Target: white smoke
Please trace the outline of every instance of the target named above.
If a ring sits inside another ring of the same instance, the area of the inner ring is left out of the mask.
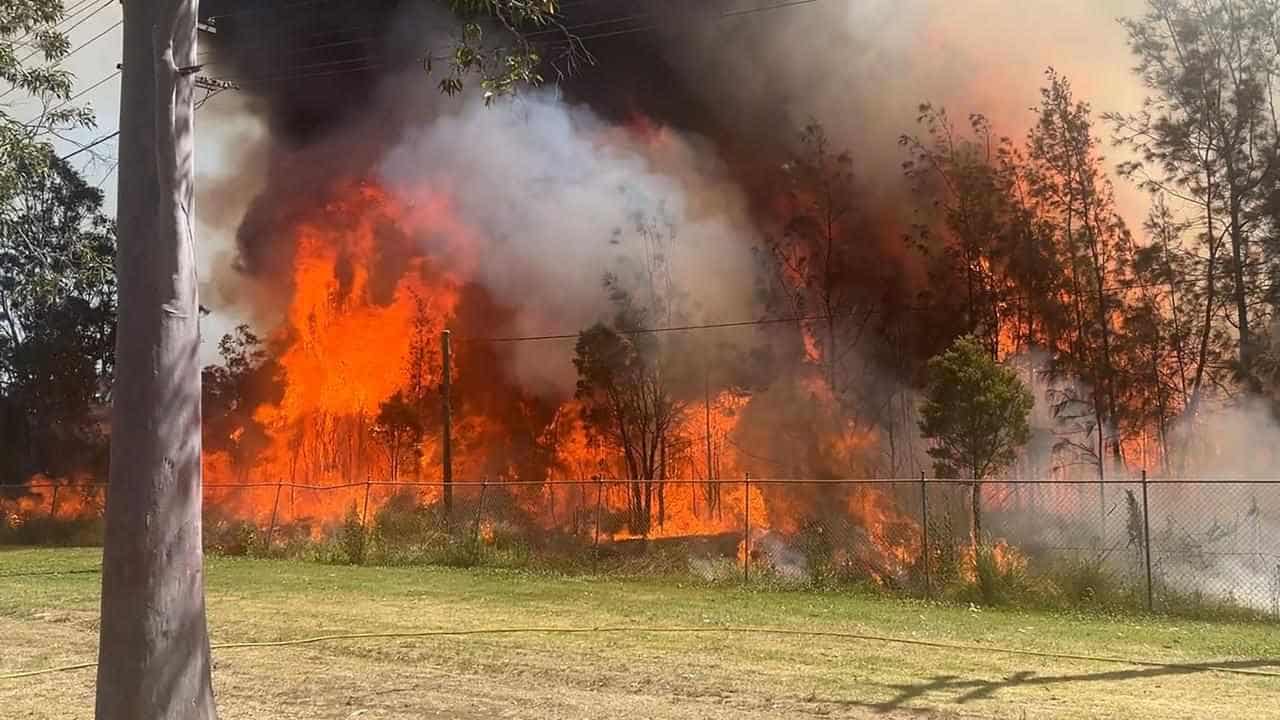
[[[663,260],[670,267],[676,290],[686,294],[686,319],[694,323],[755,318],[752,291],[754,230],[743,197],[716,157],[698,142],[666,129],[648,136],[609,126],[585,108],[570,106],[544,91],[492,108],[475,99],[453,111],[411,128],[387,154],[377,171],[391,191],[410,198],[423,187],[447,191],[463,221],[476,230],[481,245],[447,261],[487,289],[497,301],[515,309],[514,321],[506,327],[459,328],[464,336],[571,334],[614,313],[602,284],[605,273],[642,261],[637,221],[656,224],[669,241]],[[514,344],[516,379],[532,389],[568,392],[573,385],[572,345]],[[449,250],[429,238],[424,238],[430,257]]]

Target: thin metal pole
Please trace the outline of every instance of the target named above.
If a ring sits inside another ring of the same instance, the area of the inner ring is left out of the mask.
[[[592,556],[593,560],[592,567],[593,574],[598,572],[599,547],[603,481],[602,477],[598,475],[593,478],[597,485],[597,498],[594,529],[593,551]]]
[[[484,476],[481,482],[478,505],[473,533],[473,542],[475,550],[478,554],[480,546],[480,528],[482,520],[484,505],[485,494],[487,483],[487,476]]]
[[[1143,542],[1146,579],[1147,610],[1154,611],[1150,531],[1147,472],[1143,468],[1141,477],[1142,485],[1143,531],[1144,538]]]
[[[709,515],[715,511],[716,507],[715,496],[718,492],[718,487],[715,483],[715,474],[713,464],[713,457],[710,416],[709,365],[704,368],[704,423],[706,460],[708,488],[708,505]],[[697,493],[693,493],[696,500]]]
[[[931,598],[932,594],[930,564],[930,550],[927,484],[925,472],[921,471],[920,475],[922,534],[922,568],[924,576],[926,597]]]
[[[442,379],[441,383],[442,409],[442,461],[443,487],[442,492],[446,523],[451,514],[453,502],[453,481],[451,423],[451,369],[452,365],[451,350],[451,332],[446,329],[441,333],[442,353]]]
[[[276,525],[278,508],[282,486],[282,482],[278,480],[275,493],[272,512],[270,521],[268,534],[266,538],[265,551],[269,554]]]
[[[371,476],[367,476],[366,483],[366,491],[364,497],[363,507],[361,517],[361,528],[363,532],[367,529],[367,517],[372,481]]]
[[[750,578],[751,542],[750,534],[751,530],[750,515],[750,476],[748,472],[744,474],[744,565],[743,570],[744,584],[748,582]]]

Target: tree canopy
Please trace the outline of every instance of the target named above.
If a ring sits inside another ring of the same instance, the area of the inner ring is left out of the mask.
[[[112,267],[115,251],[115,224],[102,213],[103,192],[86,183],[73,168],[44,148],[45,158],[30,163],[21,157],[16,169],[18,183],[0,220],[0,400],[6,410],[0,439],[5,449],[5,479],[19,482],[35,472],[58,474],[103,467],[104,430],[101,411],[107,399],[114,368],[115,276]]]
[[[1030,436],[1029,414],[1034,404],[1034,397],[1013,369],[997,364],[979,342],[970,335],[957,340],[950,349],[930,361],[928,367],[928,381],[919,426],[923,435],[936,443],[927,452],[935,460],[935,473],[941,477],[961,477],[977,480],[985,479],[1012,464]]]
[[[65,17],[62,0],[0,0],[0,80],[9,86],[0,96],[0,212],[7,212],[7,205],[22,185],[21,174],[47,162],[49,135],[62,130],[93,125],[93,114],[87,109],[71,105],[74,75],[61,64],[71,50],[67,35],[56,26]]]

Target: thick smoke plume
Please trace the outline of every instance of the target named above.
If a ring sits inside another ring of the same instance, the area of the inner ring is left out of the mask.
[[[702,141],[665,130],[646,131],[609,126],[588,109],[567,105],[548,93],[536,93],[495,109],[475,100],[427,124],[409,129],[378,164],[378,175],[390,189],[411,195],[417,187],[447,188],[462,219],[476,230],[481,246],[465,249],[466,257],[443,260],[487,288],[496,301],[515,310],[509,322],[487,328],[458,328],[462,334],[534,335],[577,330],[610,318],[602,277],[644,263],[643,227],[652,226],[662,235],[675,286],[687,294],[686,307],[697,309],[684,319],[700,323],[748,319],[760,315],[753,298],[754,248],[759,241],[741,192],[715,154]],[[515,344],[517,380],[538,385],[552,383],[563,393],[572,388],[571,369],[564,352],[548,353],[528,344]]]

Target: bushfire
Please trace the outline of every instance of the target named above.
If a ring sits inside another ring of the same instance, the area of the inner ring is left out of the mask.
[[[829,516],[852,528],[879,571],[909,564],[919,553],[919,527],[889,496],[874,487],[796,486],[768,477],[813,477],[815,464],[850,467],[877,442],[872,431],[834,421],[833,398],[817,365],[810,328],[795,328],[816,369],[795,375],[796,391],[812,408],[808,446],[784,459],[770,458],[770,408],[749,388],[703,386],[701,397],[681,399],[675,421],[663,434],[656,477],[632,477],[612,444],[589,424],[580,398],[524,389],[506,373],[501,347],[480,335],[505,310],[469,277],[476,265],[477,231],[460,218],[447,191],[427,188],[397,193],[368,180],[344,184],[289,227],[291,275],[264,283],[263,295],[279,298],[278,321],[261,343],[272,366],[268,391],[240,399],[236,422],[207,423],[204,459],[205,502],[219,513],[268,527],[304,527],[315,536],[341,523],[352,512],[371,518],[389,501],[431,508],[447,501],[463,513],[486,493],[490,506],[509,506],[524,523],[548,534],[600,533],[603,541],[731,536],[738,540],[746,522],[760,551],[772,537],[794,537]],[[443,484],[441,334],[448,328],[455,338],[450,381],[453,486]],[[74,490],[73,480],[23,500],[29,505],[49,503],[57,492],[58,514],[75,513],[101,493]],[[556,349],[569,364],[573,346]]]

